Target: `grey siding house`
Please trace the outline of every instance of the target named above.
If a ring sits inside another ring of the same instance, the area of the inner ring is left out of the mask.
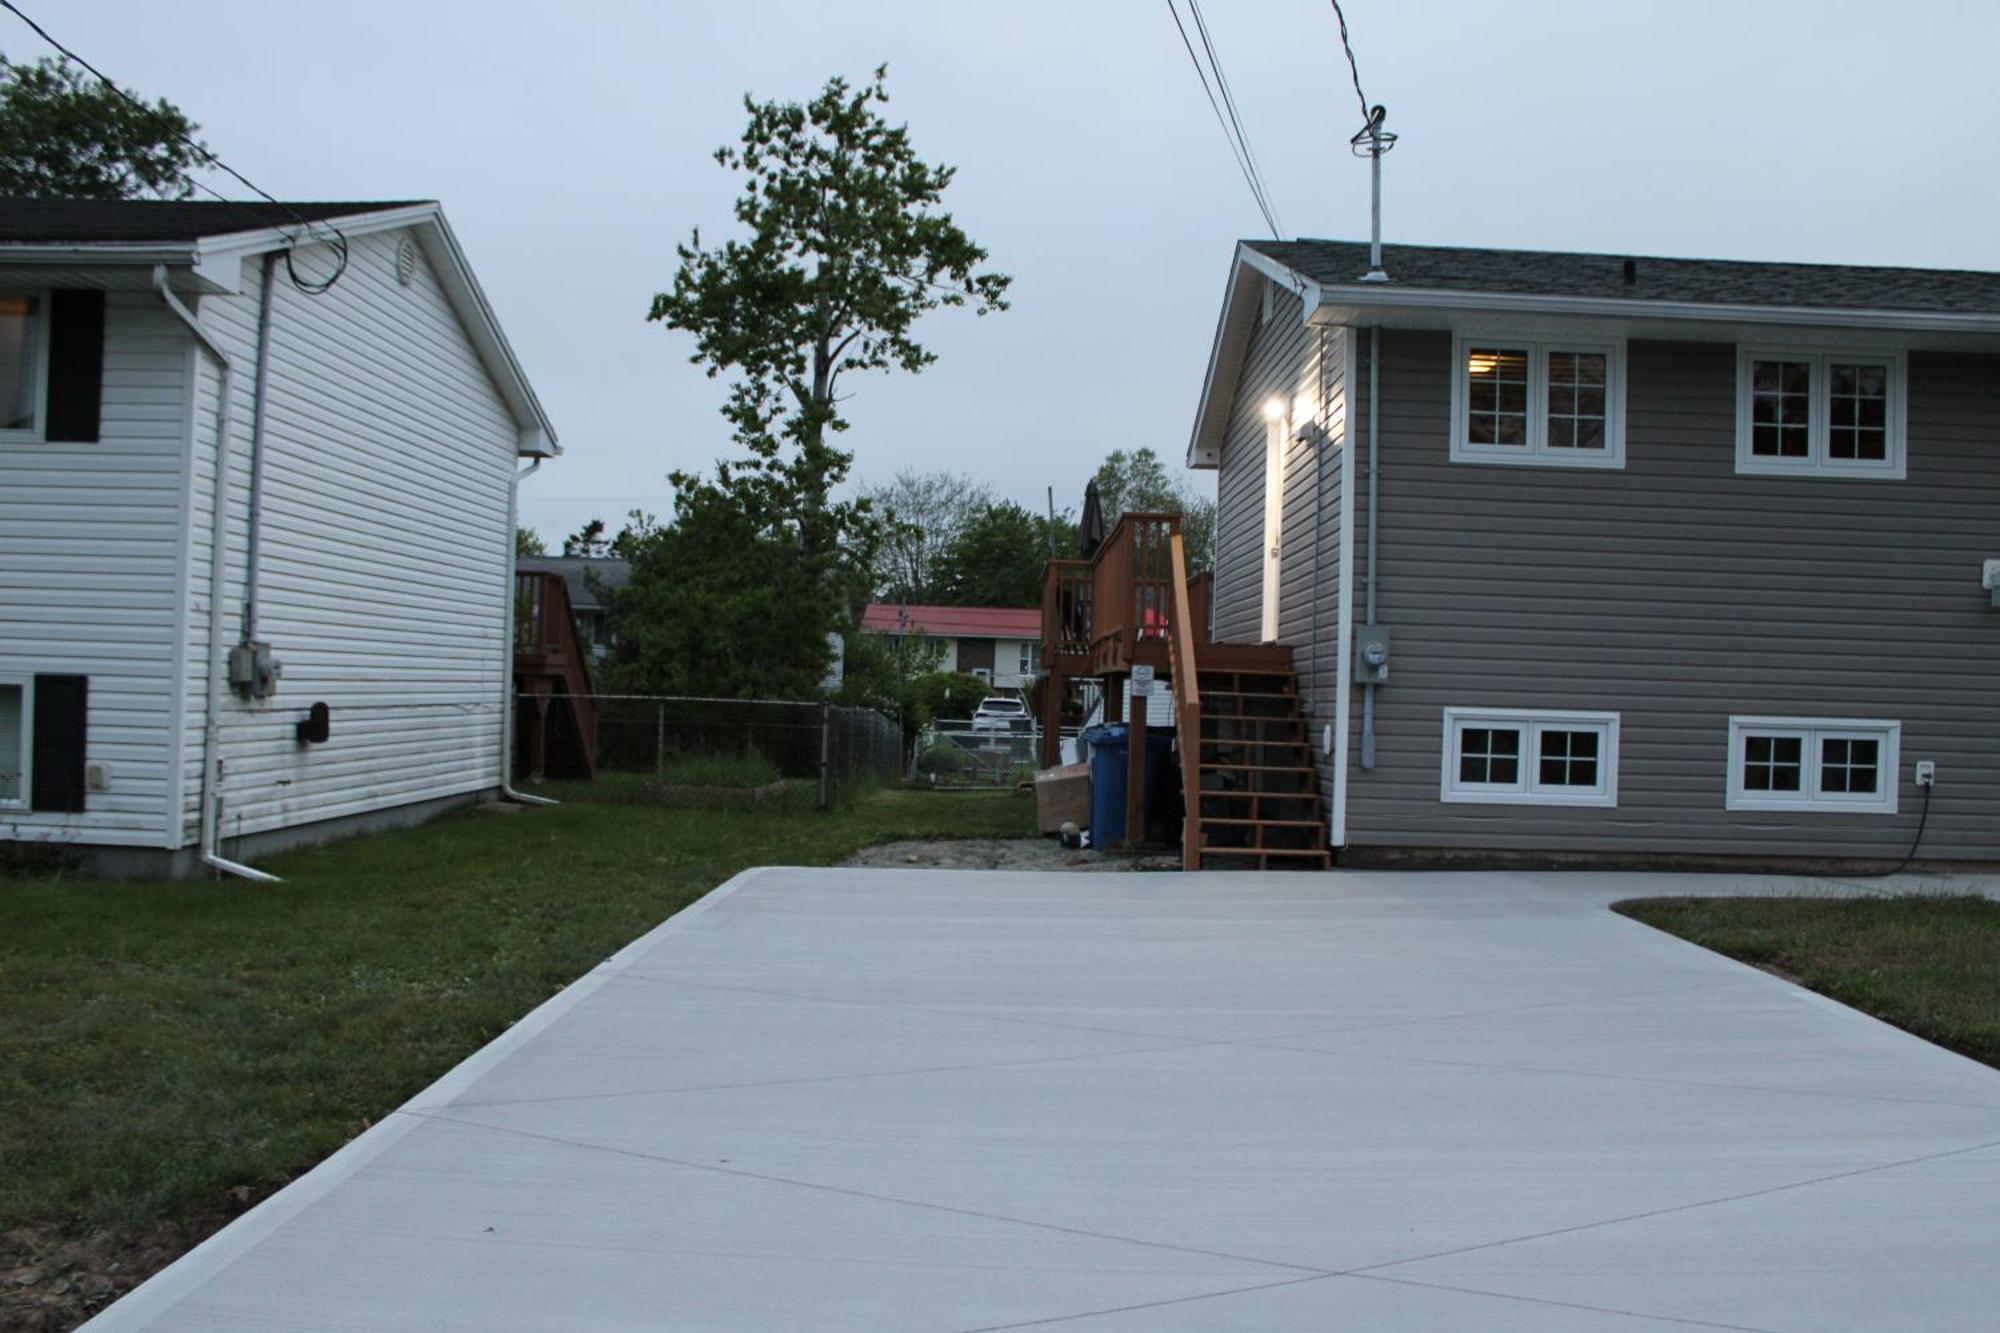
[[[2000,860],[2000,388],[2000,274],[1387,246],[1388,282],[1368,283],[1365,244],[1248,242],[1237,249],[1187,461],[1218,474],[1219,514],[1212,622],[1217,640],[1293,644],[1316,740],[1332,844],[1345,860],[1531,859],[1632,864],[1843,864]]]

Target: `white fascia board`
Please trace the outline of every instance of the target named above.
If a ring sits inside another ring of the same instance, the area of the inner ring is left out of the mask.
[[[1968,313],[1729,304],[1485,292],[1399,287],[1393,284],[1317,288],[1318,301],[1307,318],[1314,323],[1368,325],[1376,313],[1388,311],[1491,312],[1527,316],[1699,322],[1772,326],[1805,326],[1891,332],[2000,335],[2000,313]]]
[[[415,235],[467,333],[507,405],[518,427],[517,455],[524,457],[554,457],[562,453],[552,426],[441,210],[432,206],[428,220],[415,227]]]
[[[1296,271],[1250,248],[1246,243],[1237,244],[1186,457],[1187,467],[1211,471],[1220,467],[1221,449],[1243,362],[1254,327],[1253,315],[1259,300],[1254,284],[1245,281],[1247,270],[1278,281],[1300,293],[1308,323],[1321,302],[1319,286]]]

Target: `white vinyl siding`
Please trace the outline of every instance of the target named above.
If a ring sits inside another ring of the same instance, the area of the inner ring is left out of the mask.
[[[1439,798],[1445,802],[1593,806],[1613,807],[1617,804],[1619,715],[1615,713],[1459,708],[1443,711],[1443,761]]]
[[[1907,373],[1902,354],[1743,347],[1738,351],[1736,471],[1752,475],[1894,479],[1906,477]]]
[[[106,303],[100,437],[96,443],[44,442],[41,434],[0,436],[0,679],[26,681],[39,672],[89,677],[88,762],[107,766],[109,785],[89,792],[84,812],[0,812],[0,839],[160,847],[168,837],[172,787],[175,626],[180,614],[189,339],[155,294],[149,292],[109,292]]]
[[[511,680],[511,657],[502,634],[511,542],[506,515],[518,431],[425,260],[405,287],[394,276],[399,231],[356,238],[348,271],[327,294],[310,298],[289,285],[279,264],[274,294],[266,434],[258,636],[270,642],[284,672],[274,697],[253,703],[228,693],[223,720],[225,838],[493,788],[501,781],[502,702]],[[247,260],[240,294],[203,299],[199,317],[222,341],[236,366],[225,639],[235,643],[241,627],[259,263]],[[191,560],[202,609],[187,629],[186,673],[184,838],[198,832],[208,630],[206,596],[217,375],[204,361]],[[331,708],[331,737],[324,745],[300,746],[293,727],[315,701]],[[324,260],[309,253],[300,263],[319,273]]]
[[[1727,808],[1734,810],[1819,810],[1892,815],[1897,813],[1901,724],[1893,721],[1819,718],[1732,717],[1729,722]]]
[[[1624,465],[1624,350],[1622,344],[1465,334],[1454,339],[1450,460],[1454,462],[1601,468],[1618,468]]]

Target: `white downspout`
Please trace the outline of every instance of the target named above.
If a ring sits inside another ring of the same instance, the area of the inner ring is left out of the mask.
[[[502,737],[499,790],[504,798],[521,803],[547,806],[561,803],[552,799],[518,792],[511,785],[516,705],[513,694],[513,663],[516,629],[515,623],[518,576],[516,562],[518,551],[518,487],[521,482],[534,474],[541,467],[542,459],[536,456],[526,468],[514,474],[510,485],[507,535],[508,563],[503,631]]]
[[[232,367],[229,358],[170,289],[165,265],[155,265],[152,284],[170,310],[178,316],[219,369],[219,392],[210,557],[209,636],[206,670],[207,702],[204,731],[201,824],[201,861],[218,871],[262,882],[280,883],[278,876],[223,858],[219,853],[222,762],[220,726],[224,689],[222,666],[225,653],[223,601],[226,594],[227,502],[231,441]]]

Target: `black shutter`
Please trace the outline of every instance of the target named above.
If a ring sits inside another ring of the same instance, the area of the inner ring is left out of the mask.
[[[100,435],[105,309],[105,292],[86,290],[56,290],[51,298],[46,439],[53,442],[98,442]]]
[[[31,809],[38,811],[80,812],[85,809],[85,766],[87,719],[87,676],[38,675],[34,678]]]

